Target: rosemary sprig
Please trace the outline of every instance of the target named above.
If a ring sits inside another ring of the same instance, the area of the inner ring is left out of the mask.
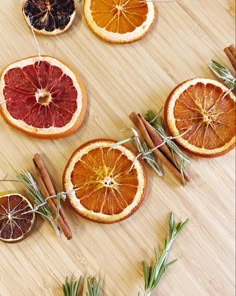
[[[216,61],[212,59],[208,66],[217,77],[231,90],[234,90],[236,87],[236,79],[227,68]]]
[[[94,277],[88,277],[87,280],[87,289],[86,296],[100,296],[100,289],[101,280],[100,276],[98,280]]]
[[[57,217],[54,217],[52,212],[47,202],[47,198],[51,198],[53,197],[48,197],[45,199],[38,188],[37,184],[32,175],[32,174],[26,171],[23,171],[15,178],[26,187],[26,191],[35,203],[33,211],[41,215],[43,219],[49,223],[53,228],[58,236],[59,234],[60,236],[60,229],[57,223],[56,218]],[[58,199],[64,198],[66,197],[62,194],[57,194],[56,198],[57,198],[57,212],[59,211],[60,201],[58,201]]]
[[[120,145],[124,144],[128,142],[133,142],[134,146],[135,145],[138,152],[139,153],[136,158],[135,161],[140,157],[145,161],[147,162],[147,164],[151,166],[156,173],[160,176],[164,175],[163,174],[163,173],[158,162],[156,160],[153,154],[154,153],[151,153],[146,143],[145,142],[141,142],[138,132],[133,128],[128,129],[131,130],[133,134],[133,136],[122,140],[115,143],[109,148],[108,152],[108,154],[110,150]],[[131,169],[133,166],[132,164],[132,166]]]
[[[66,277],[65,282],[62,287],[63,287],[64,296],[78,296],[79,294],[80,287],[82,279],[82,276],[80,276],[79,280],[71,280],[69,283],[68,277]]]
[[[164,245],[162,250],[161,251],[159,257],[156,249],[154,249],[155,255],[155,260],[154,264],[149,267],[148,268],[146,264],[144,261],[142,262],[144,278],[144,296],[150,296],[156,288],[159,282],[163,275],[170,266],[178,260],[176,259],[175,259],[167,263],[171,246],[178,235],[179,235],[186,225],[188,223],[189,219],[187,219],[183,222],[181,222],[176,225],[176,222],[175,222],[173,213],[170,214],[169,223],[169,237],[164,241]],[[138,296],[141,296],[141,293],[139,292]]]
[[[175,166],[179,169],[182,177],[183,184],[185,184],[184,171],[187,163],[191,162],[190,161],[189,157],[181,151],[181,150],[171,139],[167,134],[164,128],[164,125],[162,117],[160,115],[161,109],[158,114],[157,114],[151,110],[149,110],[145,115],[145,119],[154,127],[156,131],[162,138],[166,143],[170,150],[171,151]]]
[[[79,296],[79,292],[82,280],[82,276],[80,276],[79,280],[71,280],[69,283],[68,277],[66,277],[65,282],[62,286],[64,294],[64,296]],[[86,296],[100,296],[100,289],[101,280],[100,276],[98,280],[94,277],[87,277],[86,282],[87,286],[86,287]]]

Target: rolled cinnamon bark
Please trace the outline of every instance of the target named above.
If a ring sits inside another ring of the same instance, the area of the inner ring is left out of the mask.
[[[224,47],[224,51],[229,60],[233,67],[236,72],[236,48],[232,43],[231,45],[225,48]]]
[[[38,177],[39,178],[37,178],[40,183],[41,189],[42,190],[44,195],[47,196],[52,196],[56,195],[56,193],[52,183],[51,179],[43,162],[39,154],[35,154],[33,159],[36,169]],[[66,216],[60,204],[58,219],[59,226],[60,226],[64,234],[68,240],[72,238],[72,233],[70,229],[69,225],[67,221]],[[52,199],[48,199],[48,204],[52,211],[54,215],[56,215],[57,209],[57,207],[56,200]]]
[[[140,132],[140,133],[150,149],[152,149],[156,147],[152,141],[140,117],[134,112],[132,112],[129,116],[130,119],[136,127]],[[156,149],[153,151],[154,156],[161,161],[176,178],[181,184],[182,182],[182,178],[181,174],[175,166],[160,150]]]
[[[163,139],[161,137],[157,132],[153,126],[148,122],[145,119],[142,115],[138,114],[137,115],[139,116],[143,123],[155,147],[161,145],[160,147],[158,149],[162,151],[162,152],[174,165],[175,161],[173,158],[173,156],[167,144],[163,143]],[[190,182],[190,178],[186,172],[183,172],[185,180]],[[164,144],[162,145],[160,144]],[[179,163],[178,164],[179,166]]]

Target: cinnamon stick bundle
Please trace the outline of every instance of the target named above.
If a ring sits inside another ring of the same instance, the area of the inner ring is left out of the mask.
[[[140,131],[140,133],[144,140],[147,144],[150,149],[153,149],[159,144],[156,145],[151,138],[142,120],[140,115],[135,113],[136,112],[132,112],[129,116],[130,119],[138,130]],[[156,150],[153,150],[153,154],[168,168],[180,183],[182,183],[182,177],[180,172],[172,162],[166,157],[164,153],[163,153],[158,149],[154,149]],[[184,176],[186,181],[189,181],[189,178],[186,176]],[[166,150],[167,147],[168,151],[169,149],[167,146],[166,148],[163,148]],[[161,139],[162,140],[160,143],[164,141]],[[161,146],[162,147],[165,145]]]
[[[161,136],[160,136],[152,125],[148,122],[145,119],[142,115],[138,114],[137,115],[142,121],[155,147],[161,145],[158,149],[160,149],[165,156],[174,164],[176,160],[175,160],[173,155],[170,150],[167,144],[165,142],[163,145],[163,140]],[[186,172],[183,172],[185,180],[188,181],[190,181],[190,177],[188,176]]]
[[[40,186],[40,189],[45,197],[52,196],[56,195],[56,192],[53,186],[51,179],[45,166],[39,154],[35,154],[33,160],[34,163],[36,168],[37,176],[37,180]],[[70,229],[69,225],[67,221],[66,216],[61,205],[60,206],[57,220],[61,229],[68,240],[72,239],[72,233]],[[53,214],[56,215],[57,211],[57,203],[55,199],[48,199],[47,201],[49,206]]]
[[[235,45],[231,44],[231,45],[225,48],[224,47],[224,51],[229,60],[233,67],[236,72],[236,49]]]

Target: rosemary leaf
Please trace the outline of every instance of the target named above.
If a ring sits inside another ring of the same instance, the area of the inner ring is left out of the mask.
[[[234,90],[236,87],[236,79],[227,68],[222,65],[216,61],[212,59],[208,66],[215,75],[231,90]]]
[[[71,280],[69,283],[68,277],[66,277],[65,282],[62,286],[63,290],[64,296],[79,296],[79,291],[82,279],[82,276],[80,276],[79,280]]]
[[[23,171],[16,177],[19,182],[23,184],[26,188],[27,193],[28,193],[34,202],[35,203],[34,207],[34,211],[40,214],[41,214],[42,218],[50,224],[53,228],[57,234],[60,234],[58,225],[48,204],[44,197],[41,194],[37,186],[37,184],[33,177],[31,173],[24,171]],[[59,207],[58,210],[59,212]]]
[[[149,271],[145,262],[143,260],[142,262],[143,270],[145,285],[145,290],[148,286],[149,274]]]
[[[180,171],[182,178],[182,183],[185,184],[184,171],[185,171],[186,163],[189,163],[190,161],[189,157],[181,151],[181,150],[173,141],[167,134],[164,128],[164,125],[163,120],[160,116],[160,110],[158,114],[157,114],[151,110],[148,110],[145,115],[145,119],[154,127],[156,131],[166,143],[167,147],[168,146],[173,157],[174,164],[179,171]]]
[[[172,245],[177,236],[179,235],[186,225],[188,223],[189,219],[187,219],[183,222],[181,222],[176,225],[173,213],[170,214],[169,223],[169,234],[168,239],[165,240],[163,248],[159,256],[156,249],[154,249],[155,256],[155,260],[154,264],[149,267],[147,267],[146,263],[142,262],[144,278],[144,296],[150,296],[156,288],[159,282],[163,275],[169,267],[177,261],[177,259],[175,259],[167,263],[168,258],[169,256],[169,252]],[[139,295],[141,296],[141,294],[139,291]]]
[[[87,280],[87,289],[88,289],[86,293],[86,296],[100,296],[100,287],[101,280],[100,276],[98,282],[97,279],[94,277],[88,277]]]
[[[153,153],[150,152],[148,147],[146,143],[145,142],[141,143],[138,133],[134,128],[129,129],[133,132],[134,136],[117,142],[115,143],[109,148],[107,153],[108,153],[114,148],[125,143],[132,141],[136,147],[136,148],[139,153],[139,154],[135,160],[135,162],[140,155],[142,159],[147,162],[148,165],[151,166],[154,170],[159,176],[163,176],[163,173],[160,167],[153,154]],[[131,169],[133,166],[132,164],[132,166]]]
[[[108,150],[107,153],[109,153],[112,149],[116,148],[116,147],[131,141],[132,140],[132,136],[131,138],[127,138],[123,140],[117,142],[112,145],[111,146]]]
[[[142,159],[146,161],[154,170],[159,176],[163,176],[163,173],[160,167],[160,166],[156,160],[153,154],[154,153],[149,153],[149,149],[146,143],[147,142],[142,142],[144,143],[141,143],[143,149],[144,155],[143,153]]]

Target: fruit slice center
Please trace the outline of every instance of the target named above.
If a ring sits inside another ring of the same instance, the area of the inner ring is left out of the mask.
[[[91,7],[92,15],[94,20],[98,26],[104,28],[108,31],[115,33],[125,33],[134,31],[138,27],[142,25],[145,21],[147,17],[148,9],[147,3],[142,0],[109,0],[103,1],[91,1]]]
[[[103,185],[106,187],[110,187],[114,186],[115,182],[113,178],[109,177],[106,177],[103,182]]]
[[[51,94],[47,90],[41,89],[39,89],[36,93],[35,95],[37,103],[39,103],[43,105],[47,105],[51,102],[52,98]]]

